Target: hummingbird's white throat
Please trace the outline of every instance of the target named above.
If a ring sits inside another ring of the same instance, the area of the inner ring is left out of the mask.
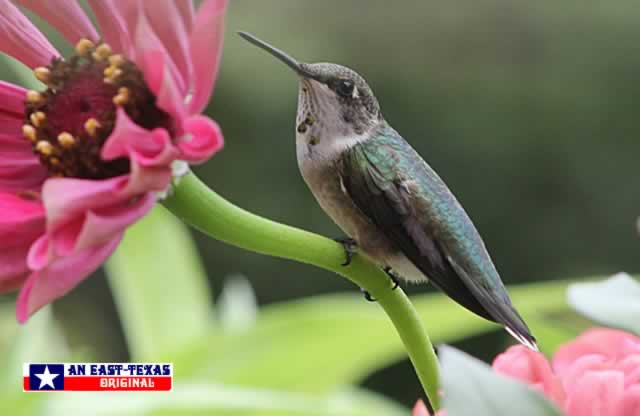
[[[310,79],[301,79],[299,86],[298,108],[296,120],[296,143],[299,164],[306,161],[319,162],[333,160],[344,151],[358,143],[364,141],[368,136],[369,129],[363,132],[356,132],[352,124],[344,120],[342,108],[344,104],[335,93],[326,84]],[[354,98],[358,96],[358,88],[353,89]]]

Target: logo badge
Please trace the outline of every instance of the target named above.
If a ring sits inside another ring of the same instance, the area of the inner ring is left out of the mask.
[[[24,392],[49,391],[171,391],[173,386],[173,365],[169,363],[25,363],[23,367],[23,388]]]

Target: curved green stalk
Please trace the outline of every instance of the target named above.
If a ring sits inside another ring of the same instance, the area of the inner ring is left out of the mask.
[[[342,266],[345,256],[343,248],[340,244],[316,234],[272,221],[253,214],[232,204],[211,190],[191,172],[181,179],[169,198],[164,201],[164,205],[173,213],[187,223],[214,238],[235,246],[259,253],[293,260],[317,266],[336,273],[350,280],[370,293],[391,319],[407,350],[408,354],[430,402],[437,408],[439,402],[437,393],[439,384],[437,359],[432,345],[423,324],[405,293],[399,288],[392,290],[392,284],[387,275],[376,266],[362,256],[355,255],[349,266]]]

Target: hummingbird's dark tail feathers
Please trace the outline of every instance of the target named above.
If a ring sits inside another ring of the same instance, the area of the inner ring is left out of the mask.
[[[488,319],[504,326],[506,331],[518,341],[529,348],[534,351],[538,351],[536,340],[528,327],[511,302],[504,287],[499,291],[482,289],[475,287],[469,291],[474,294],[479,301],[479,303],[484,310],[480,315],[488,318]],[[474,312],[478,313],[478,310],[470,309]]]
[[[505,288],[501,282],[491,288],[477,283],[479,279],[472,279],[467,272],[447,256],[447,266],[440,270],[427,268],[428,262],[415,262],[419,269],[429,276],[432,283],[454,300],[478,315],[504,326],[508,333],[521,343],[534,351],[538,351],[536,340],[528,327],[511,302]]]
[[[484,305],[495,322],[502,324],[507,332],[522,344],[534,351],[538,351],[538,347],[535,338],[526,324],[519,314],[512,305],[508,298],[502,303],[496,304],[492,302],[488,305]],[[497,306],[497,308],[491,307],[493,306]]]

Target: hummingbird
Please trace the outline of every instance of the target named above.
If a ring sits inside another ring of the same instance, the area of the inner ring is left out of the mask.
[[[299,61],[282,51],[246,32],[239,32],[240,36],[269,53],[292,69],[299,78],[298,102],[296,122],[296,152],[299,169],[306,183],[321,207],[355,244],[357,250],[382,268],[405,281],[416,283],[428,281],[465,308],[484,318],[502,325],[516,340],[536,351],[536,339],[513,305],[481,237],[466,212],[440,177],[413,148],[383,117],[378,101],[364,78],[353,70],[334,63],[307,63]]]

